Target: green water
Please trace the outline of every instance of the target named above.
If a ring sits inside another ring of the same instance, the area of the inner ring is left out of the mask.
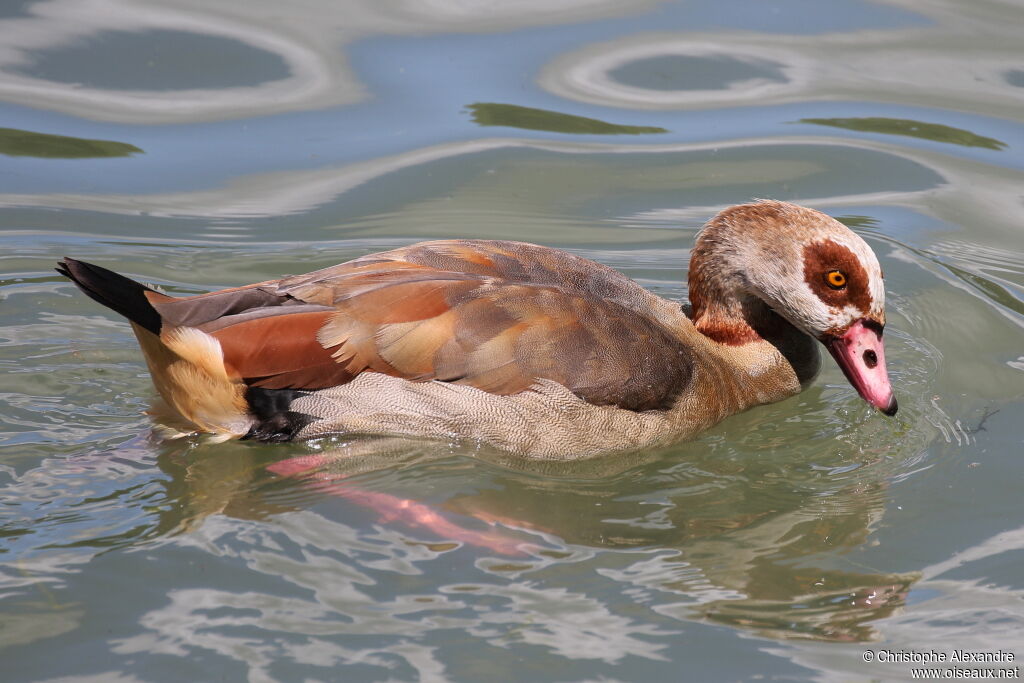
[[[0,681],[563,681],[906,680],[915,664],[877,660],[878,653],[1007,651],[1024,658],[1024,428],[1024,154],[1023,9],[1001,2],[720,2],[408,3],[224,0],[215,4],[51,1],[11,3],[0,15],[0,366]],[[144,414],[153,390],[125,321],[90,301],[51,269],[65,254],[107,266],[182,295],[306,271],[424,238],[505,237],[566,248],[620,269],[663,296],[684,299],[687,260],[696,230],[715,210],[756,196],[799,201],[837,216],[864,237],[880,257],[888,290],[887,356],[901,411],[889,420],[861,402],[827,357],[822,375],[800,396],[732,417],[697,439],[671,448],[553,467],[526,463],[467,445],[411,440],[336,439],[284,445],[159,440]],[[275,475],[267,466],[307,454],[333,458],[316,482]],[[408,509],[441,516],[442,530],[417,525]]]

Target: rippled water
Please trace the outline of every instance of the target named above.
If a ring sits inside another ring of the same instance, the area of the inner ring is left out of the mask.
[[[693,2],[577,0],[503,3],[225,0],[210,6],[185,1],[29,0],[0,6],[0,178],[0,679],[5,681],[360,680],[888,680],[909,678],[910,664],[864,662],[863,651],[1008,650],[1024,658],[1023,574],[1024,244],[1021,227],[1024,114],[1024,8],[998,1]],[[544,467],[464,445],[397,439],[332,439],[289,445],[160,441],[144,415],[152,389],[130,329],[119,317],[87,300],[51,268],[64,255],[96,261],[183,295],[304,271],[423,238],[508,237],[563,247],[614,266],[664,296],[685,297],[685,268],[695,231],[715,210],[753,196],[799,201],[834,214],[864,236],[881,258],[888,286],[887,355],[902,411],[889,421],[859,400],[830,361],[815,384],[798,397],[732,417],[694,441],[659,451]]]

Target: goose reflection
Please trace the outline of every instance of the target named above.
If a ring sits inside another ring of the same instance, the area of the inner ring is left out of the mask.
[[[878,637],[872,623],[900,610],[917,574],[883,572],[844,558],[865,544],[883,517],[888,489],[879,451],[852,463],[833,453],[828,456],[843,462],[833,467],[807,467],[806,454],[787,454],[784,445],[772,443],[759,454],[738,455],[713,438],[672,451],[622,454],[573,463],[549,463],[545,468],[474,447],[394,438],[348,438],[313,452],[275,461],[272,448],[218,447],[217,458],[169,451],[160,460],[172,479],[173,497],[181,503],[171,517],[180,528],[195,529],[211,513],[249,520],[285,518],[327,505],[328,515],[344,500],[342,516],[368,523],[358,534],[384,532],[440,555],[458,550],[474,555],[478,568],[514,584],[551,565],[576,563],[603,553],[620,558],[597,572],[621,585],[621,590],[665,617],[721,623],[772,638],[865,641]],[[331,519],[324,527],[342,540],[353,532],[346,522]]]

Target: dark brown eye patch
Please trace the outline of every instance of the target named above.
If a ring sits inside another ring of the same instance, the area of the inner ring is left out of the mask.
[[[865,314],[871,309],[872,298],[868,290],[868,274],[860,260],[850,249],[831,240],[826,239],[821,241],[808,244],[804,247],[804,279],[815,294],[827,305],[837,308],[852,305]]]

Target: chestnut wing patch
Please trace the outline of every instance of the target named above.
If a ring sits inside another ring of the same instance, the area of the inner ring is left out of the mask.
[[[283,312],[277,315],[237,316],[240,320],[210,332],[220,342],[227,371],[251,386],[269,389],[321,389],[346,383],[355,376],[337,364],[330,351],[317,342],[317,333],[332,315],[331,311],[315,310],[298,312]]]

